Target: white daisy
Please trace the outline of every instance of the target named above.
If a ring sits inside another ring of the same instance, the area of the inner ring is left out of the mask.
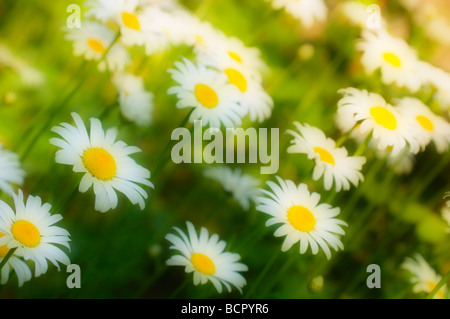
[[[176,69],[169,69],[168,72],[171,73],[173,79],[180,85],[172,87],[168,90],[168,94],[176,94],[178,99],[177,108],[195,107],[189,118],[190,122],[194,122],[194,120],[202,120],[202,126],[211,125],[209,126],[219,128],[221,123],[226,127],[237,127],[241,125],[242,118],[245,114],[245,109],[240,106],[239,101],[240,95],[236,86],[229,84],[225,74],[202,65],[197,66],[187,59],[183,59],[183,62],[175,62]]]
[[[154,95],[150,92],[146,91],[144,87],[144,83],[142,78],[128,73],[122,73],[114,75],[113,82],[119,93],[118,100],[121,112],[124,117],[140,126],[148,126],[151,121],[151,114],[154,106],[153,101]]]
[[[168,12],[157,6],[151,6],[144,9],[143,18],[147,21],[151,22],[149,26],[149,30],[147,31],[146,54],[150,54],[154,52],[166,49],[171,45],[176,46],[180,45],[186,42],[187,33],[186,30],[191,28],[189,24],[192,19],[188,18],[193,15],[184,10],[177,10],[173,12]]]
[[[24,181],[25,171],[21,168],[18,156],[14,153],[8,150],[4,150],[2,144],[0,144],[0,190],[6,193],[9,193],[13,191],[11,184],[22,185]]]
[[[262,86],[258,77],[255,76],[255,71],[251,71],[247,68],[244,67],[239,63],[227,57],[224,60],[223,55],[221,59],[218,55],[217,59],[212,58],[213,63],[212,65],[221,71],[226,74],[229,83],[237,87],[241,95],[239,98],[240,104],[246,111],[249,115],[251,121],[257,121],[262,122],[271,116],[274,104],[272,99],[266,92]]]
[[[362,31],[362,40],[358,43],[357,48],[362,51],[361,62],[366,72],[372,74],[376,69],[381,69],[382,82],[387,85],[394,84],[400,87],[405,87],[414,92],[418,91],[427,79],[420,72],[420,64],[415,51],[402,39],[392,37],[385,31],[381,29],[376,32],[367,30]]]
[[[415,130],[415,136],[422,150],[427,146],[430,141],[433,141],[439,153],[444,153],[448,151],[450,142],[450,124],[443,118],[433,113],[423,102],[416,98],[406,97],[397,101],[396,106],[402,117],[412,122],[412,126]]]
[[[68,29],[68,33],[66,35],[66,39],[73,41],[74,54],[77,56],[82,56],[87,60],[99,61],[104,55],[115,39],[115,35],[113,31],[100,23],[86,21],[81,28]],[[103,71],[107,68],[111,71],[122,71],[129,62],[130,61],[129,54],[121,44],[115,43],[111,48],[103,61],[99,63],[99,70]]]
[[[258,48],[246,46],[241,40],[235,37],[226,37],[223,33],[211,32],[211,36],[205,39],[210,40],[205,50],[201,50],[202,46],[196,46],[200,49],[197,53],[198,59],[203,64],[224,66],[229,65],[234,63],[239,69],[251,74],[253,78],[260,82],[262,81],[261,72],[267,72],[268,67],[261,57],[261,53]]]
[[[370,11],[368,5],[357,1],[346,1],[338,3],[338,9],[340,13],[344,15],[347,20],[353,25],[357,26],[361,28],[367,28],[372,26],[368,26],[368,22],[373,12]],[[384,19],[380,15],[379,20],[380,24],[379,27],[385,27],[386,23]]]
[[[238,263],[241,257],[237,253],[224,252],[226,245],[225,241],[219,239],[217,234],[210,236],[206,228],[202,227],[199,234],[196,233],[194,226],[191,222],[186,222],[188,231],[188,236],[178,227],[173,228],[178,232],[178,236],[173,234],[168,234],[165,238],[172,244],[171,249],[177,250],[182,254],[173,256],[166,263],[172,266],[184,266],[187,273],[193,272],[194,285],[202,284],[206,284],[209,279],[220,294],[224,285],[231,293],[231,285],[235,286],[242,294],[242,289],[246,284],[246,280],[239,272],[247,271],[248,267],[242,263]]]
[[[345,222],[334,217],[340,213],[340,208],[332,208],[330,205],[323,203],[319,205],[320,197],[319,193],[310,193],[304,183],[297,186],[291,180],[283,180],[277,176],[278,185],[268,180],[267,185],[271,188],[272,192],[264,190],[261,191],[268,197],[262,196],[257,199],[261,204],[257,206],[258,210],[271,216],[271,218],[266,222],[266,226],[270,226],[276,224],[282,224],[274,234],[277,237],[286,236],[283,244],[281,250],[286,251],[292,247],[295,243],[300,242],[300,254],[306,253],[309,245],[313,254],[317,254],[320,246],[329,260],[331,256],[330,246],[335,250],[343,249],[343,245],[339,237],[345,233],[341,226],[348,226]]]
[[[145,206],[146,193],[139,183],[153,188],[153,184],[149,181],[150,175],[149,171],[136,163],[129,155],[141,151],[137,146],[129,146],[121,141],[116,141],[117,129],[103,130],[100,120],[94,118],[90,119],[91,126],[89,135],[80,115],[72,113],[76,126],[64,123],[51,129],[63,138],[50,138],[50,143],[61,148],[56,153],[56,163],[68,165],[73,165],[73,172],[85,173],[79,185],[79,192],[85,192],[93,185],[95,195],[95,209],[101,212],[116,208],[118,201],[117,195],[114,189],[122,193],[134,204],[138,204],[142,210]]]
[[[415,259],[408,257],[401,266],[404,269],[408,270],[413,275],[411,278],[411,282],[413,285],[413,293],[419,293],[423,292],[427,294],[431,292],[443,277],[436,273],[434,269],[429,266],[429,265],[421,255],[415,253]],[[447,284],[441,287],[435,295],[433,299],[445,299],[447,292]]]
[[[222,184],[224,189],[232,194],[232,195],[239,203],[244,210],[249,210],[251,202],[255,202],[259,192],[258,188],[260,184],[259,180],[248,174],[243,174],[240,168],[233,169],[226,166],[214,166],[204,170],[204,176],[215,180]]]
[[[0,246],[6,245],[8,249],[17,248],[14,255],[22,257],[26,260],[32,260],[35,264],[35,276],[37,277],[46,272],[48,268],[47,258],[50,261],[60,270],[59,263],[66,265],[70,264],[69,257],[56,245],[62,245],[70,249],[68,242],[70,241],[70,234],[63,228],[53,225],[62,219],[61,214],[50,214],[51,205],[47,203],[42,204],[41,197],[28,196],[27,202],[25,203],[22,191],[20,189],[17,195],[12,193],[15,205],[15,212],[6,202],[0,201],[0,232],[4,234],[0,239]]]
[[[286,131],[295,138],[291,141],[291,145],[287,148],[288,153],[295,153],[306,154],[309,159],[314,159],[316,163],[313,174],[313,179],[318,180],[323,174],[324,178],[324,186],[326,190],[330,190],[334,182],[337,193],[342,189],[346,190],[350,190],[350,182],[355,186],[364,180],[361,170],[367,159],[361,156],[349,156],[345,147],[336,147],[336,143],[333,139],[329,138],[318,128],[312,127],[307,124],[302,125],[297,122],[293,122],[299,132],[291,130]]]
[[[27,264],[17,257],[13,255],[8,258],[8,260],[1,270],[0,275],[1,280],[0,281],[0,285],[5,285],[8,281],[11,270],[15,271],[18,281],[19,288],[26,282],[32,279],[32,274]],[[4,246],[0,246],[0,263],[5,257],[10,249],[8,249],[6,245],[2,245]],[[4,234],[0,232],[0,238],[4,236]]]
[[[442,111],[445,112],[450,116],[450,74],[439,68],[425,62],[421,63],[421,73],[427,77],[428,81],[436,90],[434,97]]]
[[[404,120],[396,108],[387,103],[380,95],[374,93],[370,93],[365,90],[359,90],[354,88],[340,89],[339,92],[345,96],[338,101],[338,112],[344,113],[345,118],[353,114],[355,123],[361,121],[358,131],[364,134],[373,133],[372,138],[377,144],[379,149],[384,149],[388,148],[392,149],[392,155],[395,156],[409,144],[412,153],[417,153],[419,149],[419,145],[409,122]]]
[[[326,20],[328,10],[323,0],[271,0],[271,4],[274,9],[278,10],[283,8],[290,14],[294,17],[298,19],[302,22],[304,26],[309,27],[313,25],[315,21],[322,22]]]

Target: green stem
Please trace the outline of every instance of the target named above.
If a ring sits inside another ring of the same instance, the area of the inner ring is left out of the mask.
[[[153,174],[153,178],[154,178],[160,173],[163,168],[163,166],[167,163],[167,159],[165,155],[174,142],[174,140],[170,139],[169,139],[165,147],[161,153],[156,160],[151,170]],[[177,127],[185,127],[185,126],[188,121],[191,114],[194,110],[194,108],[192,108],[183,120]]]
[[[432,299],[442,286],[449,280],[450,280],[450,271],[448,271],[445,276],[442,277],[442,278],[433,290],[427,295],[426,299]]]
[[[23,161],[35,146],[38,139],[41,135],[47,128],[54,118],[63,108],[71,99],[84,83],[87,78],[92,71],[92,67],[86,71],[79,79],[79,80],[72,90],[64,97],[60,103],[55,103],[55,106],[52,107],[50,115],[46,117],[46,118],[43,124],[36,134],[32,137],[31,142],[27,146],[22,154],[21,153],[20,161]],[[120,37],[120,31],[116,36],[112,42],[103,54],[101,58],[98,62],[98,64],[102,62],[106,57],[108,53]]]
[[[175,291],[170,295],[168,299],[175,299],[180,292],[186,287],[191,280],[190,278],[186,278],[183,283],[181,283]]]
[[[416,198],[420,197],[425,189],[433,182],[436,177],[449,162],[450,160],[450,151],[446,156],[442,156],[440,162],[439,162],[433,167],[432,171],[427,174],[427,175],[416,188],[412,195],[412,198]]]
[[[336,144],[336,148],[339,147],[344,144],[347,139],[348,139],[350,135],[354,130],[357,127],[358,123],[356,123],[353,127],[337,140]]]
[[[0,264],[0,272],[4,266],[7,262],[17,249],[19,247],[15,247],[15,248],[10,249],[6,255],[3,259]]]
[[[244,298],[249,298],[258,287],[260,283],[273,264],[274,264],[276,260],[280,254],[280,251],[278,251],[273,254],[271,259],[268,261],[253,285],[252,284],[252,288],[244,295]]]
[[[353,156],[361,156],[364,152],[366,149],[369,142],[372,137],[372,132],[369,134],[368,134],[364,141],[360,144],[358,148],[355,152]]]

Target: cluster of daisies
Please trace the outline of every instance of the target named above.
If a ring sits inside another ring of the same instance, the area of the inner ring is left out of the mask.
[[[3,286],[8,280],[12,270],[16,273],[19,287],[32,278],[30,266],[33,262],[35,276],[37,277],[47,272],[49,261],[59,269],[59,263],[66,265],[70,263],[68,255],[61,249],[61,245],[69,249],[70,234],[64,228],[54,225],[63,218],[60,214],[50,214],[51,204],[43,203],[40,197],[30,195],[25,202],[22,190],[19,189],[17,194],[13,191],[13,187],[22,185],[24,181],[25,171],[21,168],[18,157],[16,154],[0,147],[0,191],[11,198],[14,203],[14,208],[4,201],[0,199],[0,263],[2,267],[0,271],[0,282]]]
[[[73,42],[74,54],[97,62],[99,70],[111,73],[111,80],[117,90],[117,102],[124,118],[140,126],[151,125],[154,95],[146,89],[139,70],[131,71],[137,48],[142,48],[145,56],[177,46],[186,45],[193,48],[195,59],[180,58],[168,72],[176,83],[167,93],[177,97],[176,108],[190,108],[189,121],[201,120],[203,126],[219,129],[241,127],[247,115],[251,122],[262,123],[270,117],[275,104],[264,88],[264,76],[268,69],[258,49],[246,46],[239,38],[227,36],[207,22],[201,21],[175,1],[139,0],[88,0],[86,19],[80,29],[67,29],[66,38]],[[347,223],[339,218],[340,209],[322,201],[320,193],[309,191],[307,183],[299,183],[276,176],[274,181],[267,181],[268,189],[261,189],[257,178],[226,166],[214,166],[204,170],[204,176],[220,183],[247,212],[254,203],[257,210],[269,216],[265,226],[279,225],[273,236],[285,238],[280,248],[284,253],[299,242],[299,254],[309,251],[315,255],[322,251],[329,260],[333,252],[345,249],[342,240]],[[149,171],[129,156],[141,150],[117,139],[117,128],[103,129],[100,119],[91,118],[89,132],[80,114],[72,113],[74,125],[65,122],[51,129],[60,137],[51,138],[50,143],[58,148],[55,158],[56,163],[72,166],[74,173],[82,173],[78,190],[83,194],[92,187],[95,198],[95,211],[106,212],[118,206],[117,190],[143,211],[148,197],[146,187],[153,188]],[[447,153],[450,142],[450,126],[444,117],[437,114],[417,98],[405,97],[390,104],[379,94],[356,88],[347,88],[339,91],[343,96],[338,102],[336,122],[344,137],[352,137],[362,145],[366,143],[396,162],[422,151],[432,142],[439,153]],[[59,263],[67,265],[71,262],[60,246],[69,248],[70,235],[65,229],[54,225],[63,218],[58,214],[50,214],[51,205],[30,194],[25,203],[22,191],[14,192],[10,184],[21,185],[25,175],[15,154],[0,148],[0,189],[12,197],[15,209],[0,200],[0,261],[9,257],[0,272],[2,285],[7,281],[11,270],[15,270],[20,286],[32,278],[28,260],[34,262],[36,277],[46,272],[50,260],[59,270]],[[225,287],[230,293],[233,287],[241,292],[247,282],[241,273],[249,270],[248,266],[240,262],[241,255],[226,251],[226,242],[202,227],[198,233],[193,223],[187,221],[187,233],[177,227],[165,237],[171,244],[170,248],[179,252],[167,261],[168,265],[185,267],[185,272],[192,273],[195,285],[211,282],[220,294]],[[380,69],[382,83],[406,88],[413,93],[426,85],[435,85],[441,94],[447,90],[434,79],[448,79],[448,74],[420,60],[406,42],[392,37],[384,29],[372,30],[365,29],[357,48],[362,51],[361,62],[368,74]],[[362,170],[367,160],[360,148],[351,155],[341,140],[335,141],[317,127],[295,121],[287,133],[292,137],[287,153],[303,154],[314,163],[313,180],[323,179],[324,190],[347,191],[365,181]],[[272,9],[284,9],[309,28],[316,21],[325,21],[328,9],[322,0],[271,0]],[[431,292],[441,279],[420,255],[414,260],[408,258],[402,266],[413,273],[414,292]],[[442,297],[447,292],[444,285],[435,296]]]

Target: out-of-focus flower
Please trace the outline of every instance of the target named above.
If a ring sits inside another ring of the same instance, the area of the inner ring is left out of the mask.
[[[242,173],[241,169],[235,169],[225,166],[216,166],[205,169],[204,176],[218,181],[226,191],[230,192],[232,195],[239,203],[244,210],[249,210],[251,202],[255,202],[259,192],[258,188],[260,183],[259,180],[248,174]]]
[[[407,270],[412,273],[411,282],[413,285],[413,293],[419,293],[423,292],[428,294],[435,288],[442,278],[442,276],[436,273],[436,271],[432,268],[430,266],[421,255],[415,253],[415,259],[408,256],[402,265],[402,268]],[[434,299],[445,299],[447,291],[447,286],[446,284],[440,288],[436,294],[435,293]]]
[[[272,98],[266,93],[259,80],[260,76],[256,77],[255,78],[256,70],[252,71],[244,67],[239,63],[229,58],[222,55],[222,60],[219,56],[211,66],[216,68],[226,74],[229,83],[237,87],[240,93],[239,100],[240,105],[244,108],[249,115],[251,121],[257,121],[262,122],[271,116],[274,104]]]
[[[17,154],[7,150],[4,150],[2,145],[0,142],[0,190],[6,193],[9,193],[13,191],[11,184],[22,185],[24,181],[25,171],[21,168],[19,160]]]
[[[15,271],[18,281],[19,288],[24,284],[24,283],[32,279],[32,274],[30,269],[26,263],[16,256],[11,255],[8,260],[1,270],[0,275],[1,280],[0,282],[3,286],[7,283],[11,270]],[[0,263],[3,259],[8,253],[10,249],[7,248],[6,244],[0,247]],[[0,238],[4,236],[4,234],[0,232]]]
[[[176,69],[169,69],[168,71],[179,85],[172,87],[168,90],[168,94],[176,94],[178,99],[177,106],[179,108],[195,107],[190,116],[190,122],[197,120],[201,120],[203,126],[209,125],[213,127],[219,128],[222,124],[226,127],[236,127],[240,125],[246,110],[240,106],[239,101],[240,94],[237,87],[229,83],[226,74],[209,68],[203,65],[195,65],[187,59],[183,59],[183,62],[175,62]]]
[[[397,101],[396,106],[403,118],[412,122],[412,127],[415,131],[414,134],[422,150],[427,146],[430,141],[433,141],[439,153],[444,153],[448,151],[450,140],[450,124],[443,118],[433,113],[423,102],[416,98],[406,97]]]
[[[412,92],[417,92],[423,84],[427,83],[427,78],[420,73],[420,64],[415,51],[403,40],[399,38],[394,38],[382,29],[374,31],[364,30],[362,33],[362,39],[358,42],[357,47],[362,53],[361,62],[365,70],[368,74],[373,74],[377,69],[381,70],[382,83],[389,85],[394,84],[400,87],[406,87]]]
[[[119,93],[118,100],[121,112],[124,117],[140,126],[148,126],[150,123],[152,118],[151,114],[154,106],[153,101],[154,97],[152,93],[145,90],[143,80],[142,78],[128,73],[122,73],[114,75],[113,82]]]
[[[346,147],[336,147],[336,143],[333,139],[329,138],[318,128],[312,127],[307,124],[302,125],[297,122],[293,122],[298,131],[288,130],[287,132],[294,137],[288,149],[288,153],[295,153],[306,154],[309,159],[315,159],[315,166],[312,179],[317,180],[323,176],[324,178],[324,186],[326,190],[330,190],[334,182],[337,192],[350,189],[350,183],[356,186],[365,179],[361,172],[362,167],[366,161],[366,158],[361,156],[349,156]]]
[[[257,201],[262,204],[256,206],[258,210],[271,216],[271,218],[266,222],[266,226],[270,226],[276,224],[283,224],[273,233],[277,237],[286,236],[283,244],[281,250],[286,251],[292,247],[295,243],[300,242],[300,254],[305,253],[310,245],[313,254],[317,254],[320,247],[324,252],[327,258],[331,259],[331,252],[329,245],[336,251],[344,248],[339,236],[346,234],[341,226],[348,226],[345,222],[339,219],[335,218],[340,212],[340,208],[333,208],[329,205],[324,203],[319,204],[320,196],[318,193],[310,193],[305,184],[299,184],[297,187],[291,180],[283,180],[277,176],[278,184],[270,181],[266,183],[273,191],[261,190],[267,196],[260,196]]]
[[[106,53],[108,48],[112,45],[104,60],[99,63],[99,70],[103,71],[107,68],[111,71],[122,71],[129,62],[130,60],[128,52],[126,50],[121,44],[117,43],[113,44],[115,38],[115,34],[112,30],[101,24],[94,22],[86,21],[81,28],[68,29],[66,36],[67,39],[73,42],[74,55],[78,56],[82,56],[87,60],[99,61]]]
[[[70,241],[70,234],[63,228],[53,225],[62,219],[61,214],[50,214],[51,205],[47,203],[42,204],[41,197],[28,196],[27,202],[25,203],[22,191],[20,189],[17,195],[12,193],[15,205],[15,212],[9,205],[0,200],[0,232],[4,234],[0,239],[0,246],[6,245],[8,249],[17,248],[14,255],[22,257],[26,260],[32,260],[35,264],[35,276],[37,277],[46,272],[48,268],[47,259],[55,265],[59,269],[59,263],[66,265],[70,264],[69,257],[56,245],[62,245],[70,249],[68,242]],[[27,274],[23,279],[28,278]],[[22,267],[22,271],[27,271]]]
[[[79,186],[80,192],[85,192],[93,185],[95,196],[95,209],[101,212],[105,212],[116,207],[118,202],[117,194],[114,190],[120,191],[134,204],[139,204],[141,211],[145,206],[145,200],[148,195],[139,183],[153,188],[153,184],[149,181],[150,171],[137,164],[129,155],[141,151],[137,146],[129,146],[121,141],[116,141],[117,129],[103,130],[100,120],[91,117],[91,125],[89,134],[80,116],[75,113],[71,113],[76,125],[75,127],[65,122],[51,129],[63,138],[50,138],[50,143],[62,148],[56,152],[56,162],[61,164],[72,165],[74,172],[79,172],[84,174]]]
[[[300,0],[302,1],[294,0],[271,0],[271,4],[274,9],[283,9],[297,19],[301,21],[304,26],[309,27],[313,25],[315,21],[322,22],[326,20],[328,10],[323,0]]]
[[[345,96],[338,101],[338,112],[344,113],[343,118],[349,118],[352,113],[354,117],[352,124],[361,121],[357,130],[363,134],[368,134],[372,132],[372,138],[377,144],[379,149],[392,149],[392,155],[395,156],[408,145],[413,153],[418,152],[419,146],[410,123],[403,118],[397,109],[386,102],[380,95],[363,90],[359,90],[354,88],[346,88],[338,91]]]
[[[205,284],[209,281],[213,284],[220,294],[222,291],[222,285],[226,287],[229,292],[231,292],[231,285],[235,287],[242,293],[242,289],[246,284],[246,279],[239,273],[249,269],[246,265],[238,262],[241,258],[239,254],[227,252],[223,252],[226,246],[226,241],[220,240],[218,234],[209,235],[208,230],[202,227],[198,236],[192,222],[186,222],[188,231],[188,236],[178,227],[173,227],[178,234],[167,234],[165,238],[173,245],[169,248],[179,251],[182,254],[172,256],[166,263],[171,266],[184,266],[187,273],[193,272],[194,285]]]

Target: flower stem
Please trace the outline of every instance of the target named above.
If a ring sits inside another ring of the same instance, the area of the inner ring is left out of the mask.
[[[35,135],[32,138],[23,152],[20,157],[20,161],[23,161],[32,150],[36,144],[36,142],[38,139],[44,132],[55,117],[71,99],[74,96],[84,83],[87,78],[92,71],[93,68],[91,67],[82,75],[80,76],[79,80],[73,88],[59,103],[55,103],[51,110],[50,114],[45,119],[42,125]],[[120,36],[120,32],[118,32],[116,36],[112,42],[106,50],[98,62],[98,64],[102,62],[106,57],[112,46],[116,43]]]
[[[366,149],[369,142],[372,137],[372,132],[369,134],[368,134],[364,141],[360,144],[358,148],[355,152],[353,156],[361,156],[364,152]]]
[[[10,249],[6,255],[3,259],[0,264],[0,272],[4,266],[7,262],[17,249],[17,247]]]
[[[441,157],[441,159],[432,169],[416,188],[411,197],[413,198],[417,198],[421,196],[424,190],[433,182],[436,177],[444,168],[448,163],[450,159],[450,152],[446,155]]]
[[[350,135],[354,130],[357,127],[358,123],[356,123],[353,127],[342,136],[338,139],[335,146],[338,147],[339,147],[344,144],[347,139],[348,139]]]
[[[190,278],[186,278],[183,283],[181,283],[175,291],[170,295],[168,299],[175,299],[180,292],[186,287],[191,280]]]
[[[151,171],[156,173],[153,173],[153,178],[159,174],[163,168],[163,166],[167,163],[167,159],[165,155],[174,142],[171,138],[170,138],[165,147],[157,159],[152,167]],[[177,127],[185,127],[185,126],[188,121],[191,114],[194,110],[194,108],[192,108],[183,120]]]
[[[257,289],[260,283],[276,260],[280,254],[280,251],[276,251],[272,256],[272,258],[268,261],[253,285],[251,289],[247,291],[247,292],[244,296],[244,298],[249,298]]]

